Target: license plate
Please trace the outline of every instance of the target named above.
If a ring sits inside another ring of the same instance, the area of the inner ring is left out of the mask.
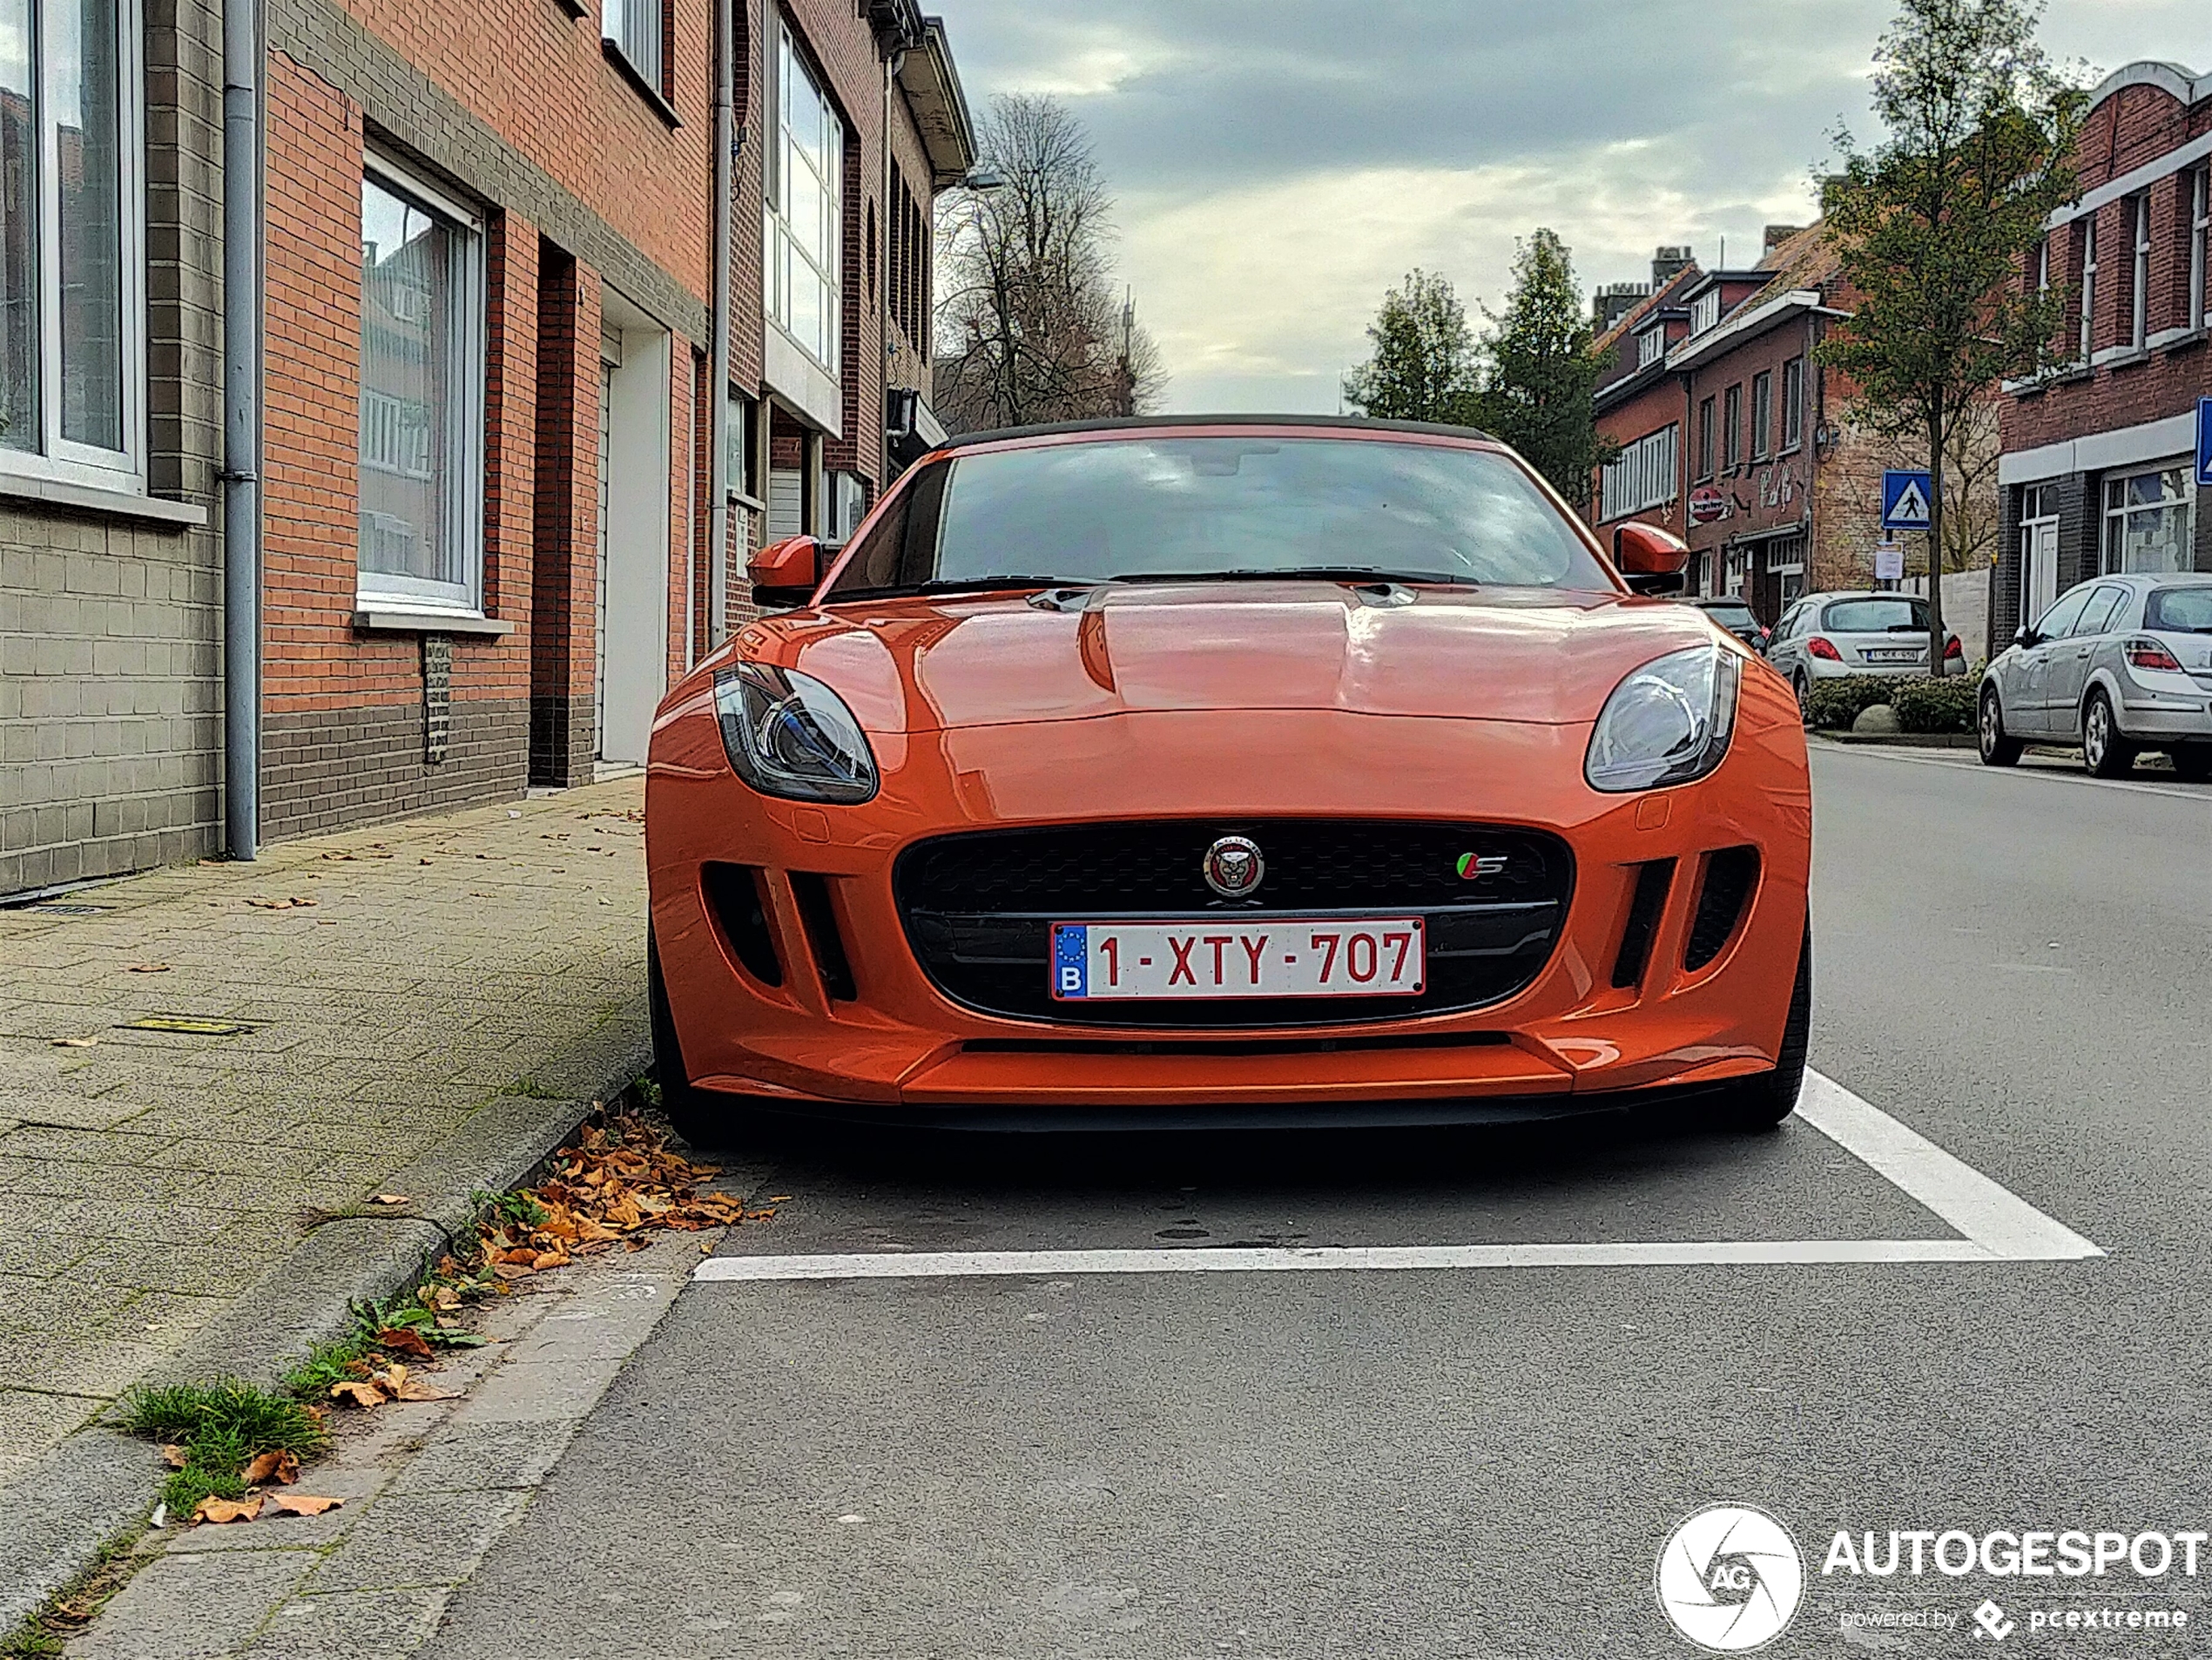
[[[1925,657],[1925,651],[1919,650],[1896,650],[1870,649],[1863,651],[1862,656],[1869,662],[1902,662],[1917,660]]]
[[[1425,988],[1425,938],[1420,919],[1271,918],[1263,924],[1222,922],[1054,923],[1049,971],[1053,997],[1059,1001],[1267,998],[1413,995]]]

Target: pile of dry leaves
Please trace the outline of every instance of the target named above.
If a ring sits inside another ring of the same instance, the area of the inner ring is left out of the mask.
[[[211,1494],[200,1499],[189,1517],[190,1522],[224,1524],[258,1520],[265,1515],[319,1515],[342,1505],[343,1499],[273,1490],[294,1484],[301,1468],[298,1454],[291,1450],[275,1449],[261,1453],[249,1461],[239,1475],[246,1488],[244,1497],[234,1500]],[[186,1469],[190,1454],[183,1445],[166,1445],[161,1449],[165,1461],[173,1469]]]

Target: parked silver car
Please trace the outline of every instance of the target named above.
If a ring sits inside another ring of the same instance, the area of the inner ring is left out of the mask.
[[[2212,779],[2212,574],[2120,574],[2091,579],[2072,587],[1988,665],[1979,692],[1979,749],[1984,763],[2007,766],[2018,760],[2024,741],[2080,745],[2087,770],[2101,778],[2124,773],[2143,749],[2164,750],[2185,779]]]
[[[1921,597],[1896,592],[1844,591],[1816,593],[1797,601],[1779,619],[1766,646],[1767,659],[1796,687],[1801,705],[1806,702],[1813,681],[1857,675],[1912,677],[1929,674],[1927,602]],[[1947,672],[1963,665],[1962,644],[1955,634],[1947,636],[1945,658]]]

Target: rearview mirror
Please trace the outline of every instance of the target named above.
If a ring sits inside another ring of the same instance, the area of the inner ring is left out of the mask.
[[[1683,585],[1683,573],[1690,552],[1685,542],[1662,528],[1642,522],[1631,522],[1618,527],[1614,535],[1614,562],[1633,590],[1641,593],[1681,592]]]
[[[746,565],[756,604],[766,606],[794,606],[805,604],[820,581],[827,560],[824,554],[835,552],[811,536],[798,536],[771,543],[758,550]]]
[[[2023,647],[2031,646],[2036,643],[2037,637],[2033,627],[2027,624],[2021,624],[2016,631],[2013,639],[2015,644]]]

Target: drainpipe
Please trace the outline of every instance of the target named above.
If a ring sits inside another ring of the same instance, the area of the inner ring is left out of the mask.
[[[258,850],[258,783],[260,674],[261,496],[260,462],[262,427],[262,179],[260,0],[225,0],[223,13],[224,64],[223,269],[225,456],[224,470],[226,821],[227,850],[232,859],[252,860]]]
[[[732,348],[730,307],[734,171],[736,147],[733,87],[735,68],[734,10],[737,0],[715,0],[717,17],[713,231],[710,360],[709,555],[708,648],[717,649],[729,633],[728,560],[728,413]]]

